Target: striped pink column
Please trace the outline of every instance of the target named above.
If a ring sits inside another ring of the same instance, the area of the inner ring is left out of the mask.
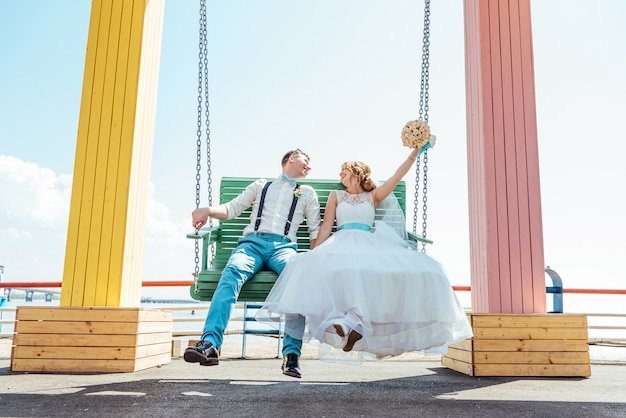
[[[543,240],[536,120],[536,113],[530,0],[464,0],[465,22],[467,129],[472,303],[473,313],[546,313],[546,305]]]

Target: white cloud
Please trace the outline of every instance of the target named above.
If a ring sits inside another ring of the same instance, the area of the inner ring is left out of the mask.
[[[0,264],[6,267],[6,279],[14,281],[62,281],[71,194],[72,175],[57,174],[51,169],[7,155],[0,155],[0,188],[3,198],[0,207]],[[146,223],[144,280],[189,280],[193,267],[193,242],[185,238],[188,228],[189,220],[171,221],[169,207],[153,199],[155,185],[151,185],[150,197]]]
[[[0,239],[27,240],[31,240],[32,234],[28,231],[21,231],[16,228],[0,228]]]
[[[5,197],[0,208],[2,229],[6,228],[9,224],[18,229],[18,236],[34,228],[56,228],[66,225],[69,212],[69,201],[71,190],[71,176],[67,175],[58,176],[50,169],[41,167],[35,163],[27,162],[15,157],[0,154],[0,189]]]

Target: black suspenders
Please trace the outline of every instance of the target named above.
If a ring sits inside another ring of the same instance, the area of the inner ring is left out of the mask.
[[[295,191],[299,189],[301,185],[297,184],[294,189],[294,195],[291,206],[287,221],[285,227],[284,232],[284,236],[288,235],[290,229],[298,199],[298,195]],[[263,208],[266,195],[267,191],[269,187],[272,182],[267,182],[264,187],[262,191],[260,200],[259,205],[259,209],[256,217],[254,230],[257,231],[260,225]]]
[[[259,227],[261,221],[261,217],[267,190],[272,182],[267,182],[264,187],[262,191],[259,205],[259,209],[257,215],[255,223],[255,227],[254,230],[257,231]]]
[[[298,198],[297,194],[295,192],[300,187],[297,183],[294,189],[294,193],[294,194],[290,210],[284,231],[284,236],[288,236],[288,235],[295,210],[297,204]]]

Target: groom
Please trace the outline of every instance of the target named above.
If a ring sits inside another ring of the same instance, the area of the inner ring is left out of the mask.
[[[214,207],[197,208],[192,213],[192,225],[198,229],[205,225],[209,217],[223,220],[235,218],[252,206],[251,221],[244,230],[223,271],[210,305],[201,339],[197,344],[186,349],[184,355],[185,361],[206,366],[219,365],[219,352],[231,312],[243,284],[261,268],[266,267],[280,274],[291,257],[296,254],[296,236],[298,227],[306,217],[312,249],[314,247],[321,223],[320,216],[320,207],[316,193],[310,186],[298,185],[296,180],[305,178],[310,170],[308,155],[297,148],[285,154],[282,159],[282,174],[271,182],[264,179],[258,180],[248,186],[239,196],[227,203]],[[301,377],[299,362],[301,354],[302,340],[285,335],[283,345],[283,374],[297,378]],[[304,330],[304,316],[290,321],[290,327]]]

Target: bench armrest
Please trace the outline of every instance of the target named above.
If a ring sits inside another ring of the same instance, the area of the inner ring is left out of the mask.
[[[219,235],[220,235],[218,226],[211,226],[213,227],[201,228],[197,233],[193,233],[187,234],[186,238],[195,239],[203,239],[207,245],[213,244],[219,240]]]
[[[421,235],[410,232],[407,232],[409,241],[413,241],[417,243],[418,241],[421,242],[428,244],[433,244],[433,241],[427,238],[421,236]]]
[[[220,231],[219,226],[213,226],[211,227],[203,228],[198,231],[193,233],[187,234],[187,238],[198,240],[198,239],[202,239],[202,257],[201,266],[202,271],[207,270],[209,263],[209,247],[213,244],[219,241],[220,235]]]

